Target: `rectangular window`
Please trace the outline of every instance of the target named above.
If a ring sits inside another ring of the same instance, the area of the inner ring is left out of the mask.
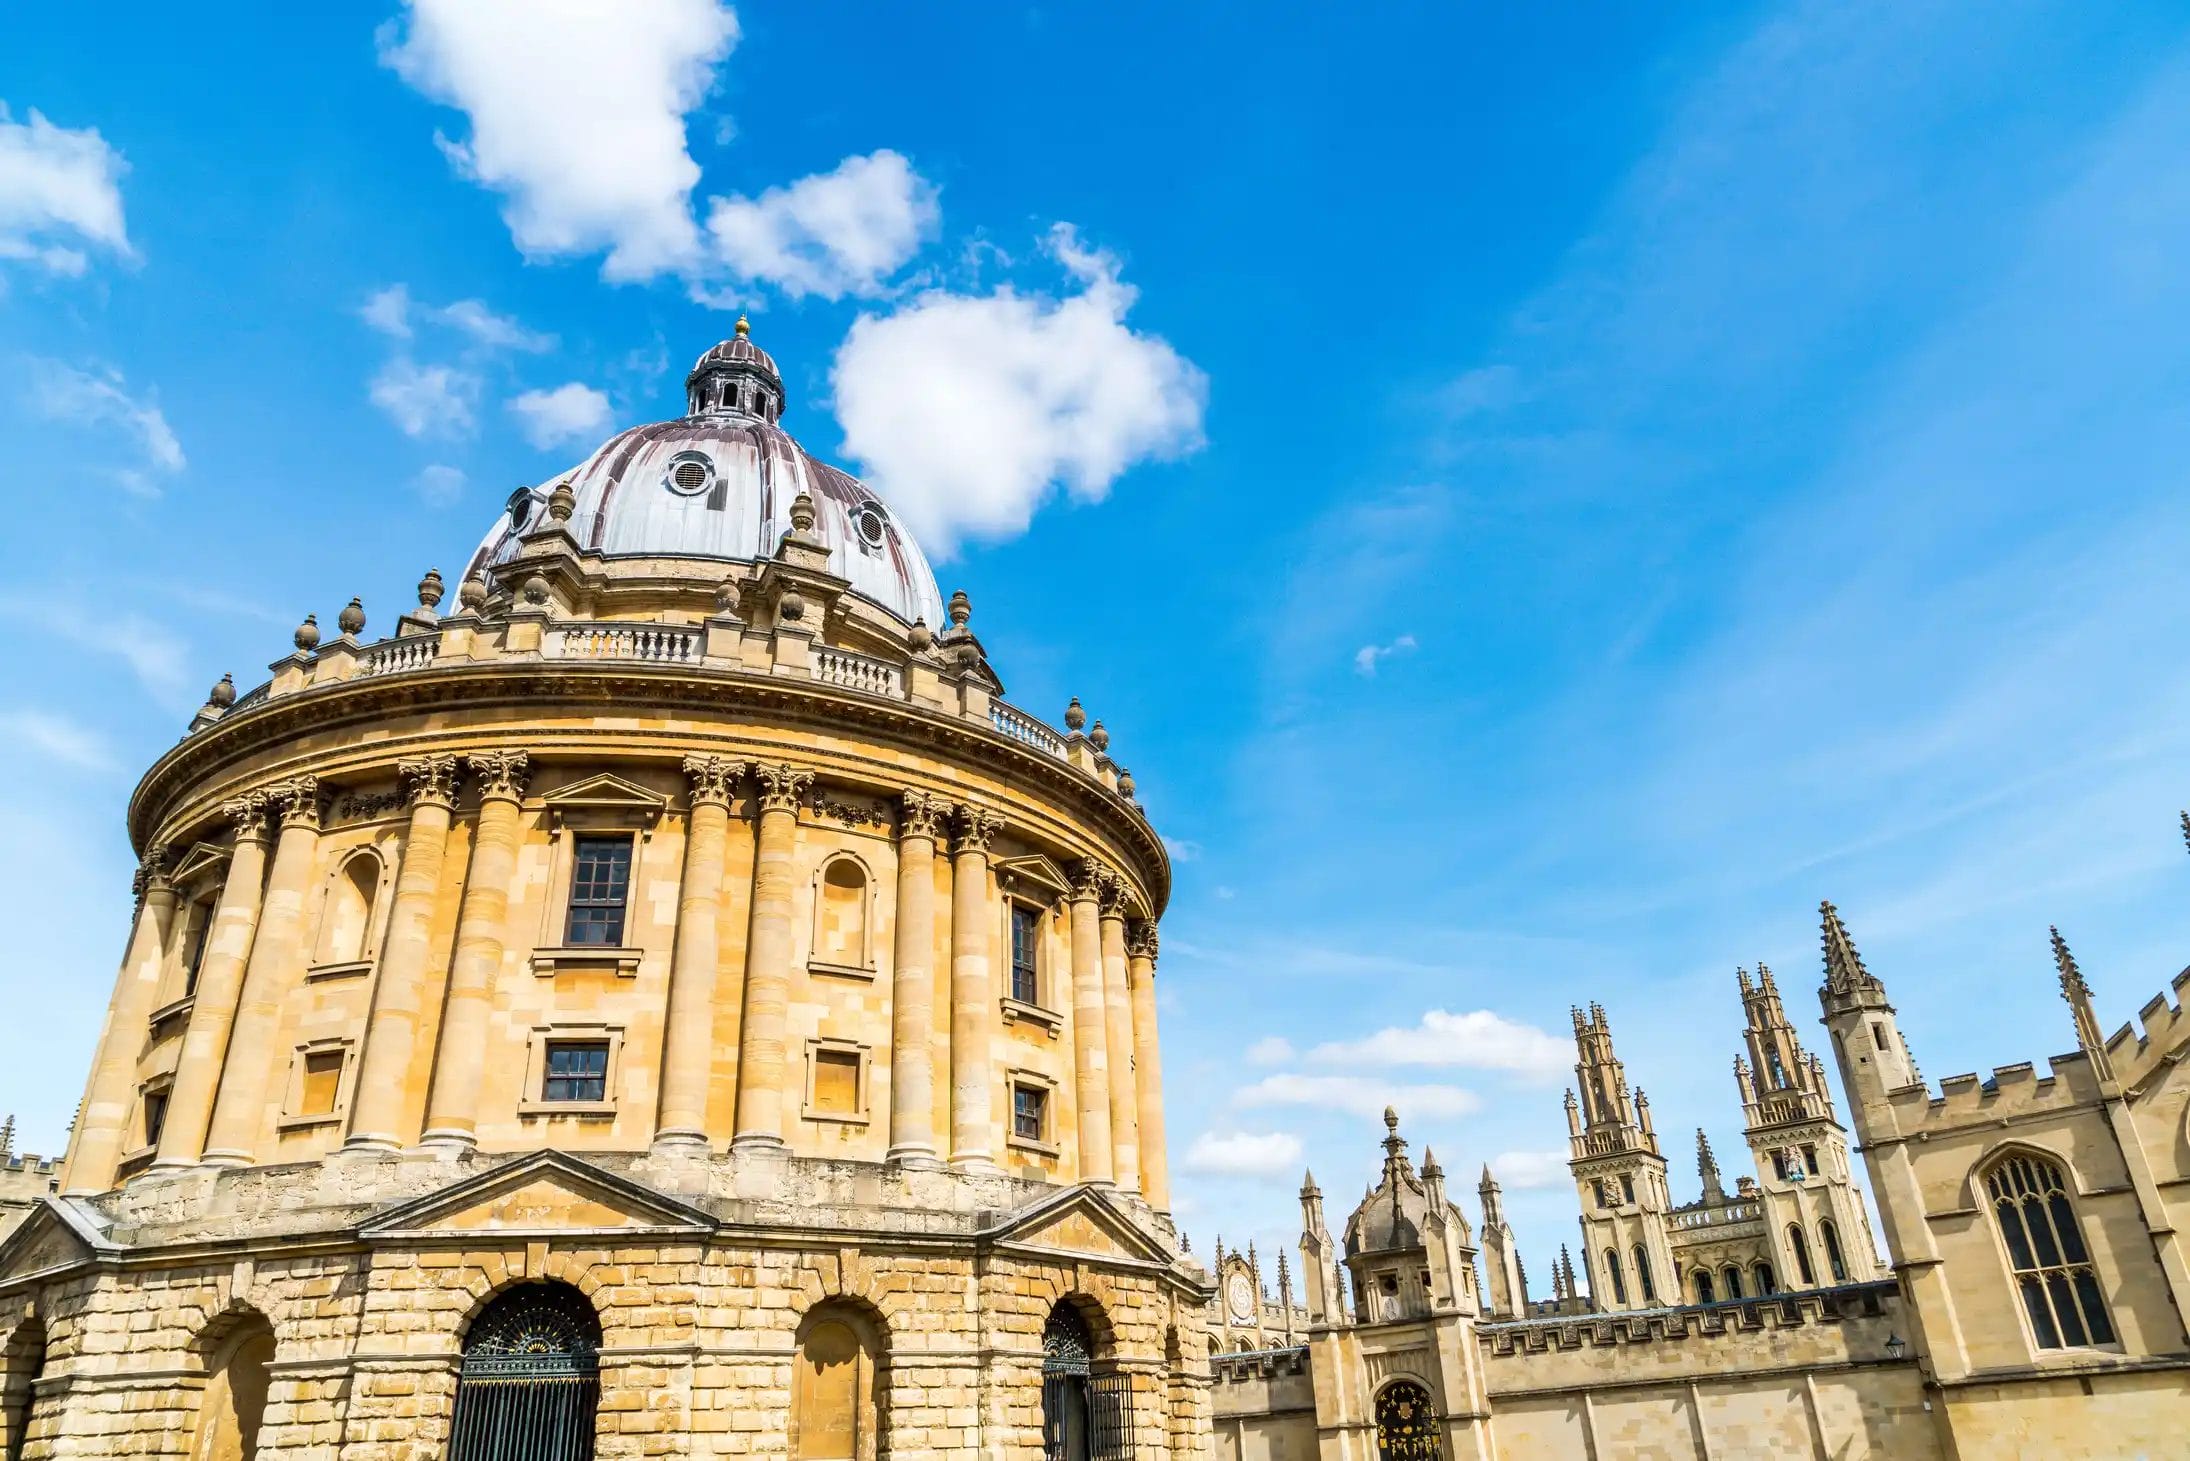
[[[1018,1139],[1037,1142],[1044,1140],[1046,1119],[1047,1091],[1039,1087],[1027,1085],[1014,1085],[1012,1089],[1013,1131]]]
[[[335,1111],[344,1061],[344,1052],[340,1049],[309,1051],[305,1056],[297,1115],[330,1115]]]
[[[213,925],[214,909],[212,904],[206,903],[197,906],[184,966],[183,996],[187,998],[194,995]]]
[[[167,1090],[145,1091],[142,1100],[145,1135],[145,1146],[156,1146],[161,1138],[169,1099]]]
[[[620,946],[623,942],[633,843],[628,837],[579,836],[575,842],[566,944],[572,946]]]
[[[1780,1181],[1788,1180],[1788,1167],[1785,1150],[1775,1150],[1772,1154],[1772,1161],[1775,1175]]]
[[[814,1051],[813,1095],[812,1108],[814,1113],[823,1115],[856,1116],[860,1113],[859,1092],[860,1058],[857,1051],[819,1049]]]
[[[1802,1149],[1804,1171],[1809,1175],[1814,1176],[1818,1174],[1818,1166],[1815,1145],[1805,1144]]]
[[[605,1102],[609,1043],[604,1040],[550,1041],[546,1048],[546,1063],[542,1099],[549,1102]]]
[[[1635,1202],[1635,1190],[1632,1176],[1623,1174],[1620,1179],[1623,1195],[1623,1200],[1630,1205]]]
[[[1034,909],[1015,903],[1010,906],[1011,956],[1011,997],[1028,1005],[1039,1005],[1038,959],[1037,952],[1040,928],[1038,913]]]

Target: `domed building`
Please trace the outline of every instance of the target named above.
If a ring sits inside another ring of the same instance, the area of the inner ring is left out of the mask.
[[[945,603],[919,546],[883,500],[785,434],[783,378],[743,323],[692,368],[682,418],[622,431],[565,476],[516,494],[458,576],[453,613],[437,572],[384,639],[353,599],[327,635],[309,618],[265,684],[240,695],[227,678],[131,799],[138,907],[59,1188],[0,1247],[0,1439],[14,1458],[140,1454],[368,1461],[731,1455],[1147,1457],[1207,1448],[1206,1277],[1180,1250],[1170,1219],[1154,978],[1169,864],[1127,775],[1075,702],[1058,730],[1007,703],[960,593]]]

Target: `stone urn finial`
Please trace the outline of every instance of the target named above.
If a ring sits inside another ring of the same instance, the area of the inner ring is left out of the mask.
[[[1088,733],[1088,739],[1091,745],[1099,752],[1105,751],[1110,743],[1110,734],[1100,720],[1096,720]]]
[[[740,595],[740,583],[734,574],[722,579],[715,591],[714,601],[718,615],[727,616],[735,615]]]
[[[923,617],[916,618],[909,632],[909,644],[914,653],[925,653],[934,644],[934,634]]]
[[[359,597],[355,597],[338,613],[338,627],[345,636],[354,638],[364,629],[366,622],[366,615]]]
[[[947,613],[953,629],[963,629],[970,620],[971,612],[970,598],[963,589],[954,591],[949,602]]]
[[[225,711],[233,706],[237,698],[237,691],[233,681],[232,674],[224,673],[220,680],[213,685],[208,695],[207,704]]]
[[[1067,730],[1076,733],[1081,731],[1087,723],[1086,713],[1079,698],[1075,696],[1070,701],[1064,712],[1063,720]]]
[[[566,479],[557,483],[547,498],[547,514],[550,520],[557,524],[566,523],[572,516],[575,506],[575,493]]]
[[[1135,791],[1135,781],[1130,771],[1122,768],[1119,773],[1118,788],[1120,794],[1128,800],[1134,799]]]
[[[522,597],[528,605],[543,606],[548,602],[550,595],[550,586],[544,576],[536,573],[527,578],[522,587]]]
[[[316,622],[316,614],[307,614],[294,633],[293,642],[299,653],[310,653],[315,650],[321,640],[321,632]]]
[[[417,586],[418,600],[421,608],[430,611],[436,609],[445,596],[445,583],[437,569],[429,569]]]
[[[802,595],[796,589],[785,591],[778,602],[778,616],[782,621],[794,623],[802,619],[805,611],[805,603]]]
[[[461,582],[458,592],[459,606],[463,613],[476,615],[486,601],[488,590],[483,575],[474,571]]]
[[[813,500],[808,492],[801,490],[791,502],[789,513],[793,531],[802,537],[812,532],[817,520],[817,514]]]

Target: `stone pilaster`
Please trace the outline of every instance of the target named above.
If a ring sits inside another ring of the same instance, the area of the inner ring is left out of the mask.
[[[137,1051],[142,1047],[150,1014],[158,997],[166,947],[178,898],[168,878],[168,853],[164,844],[156,844],[146,854],[135,877],[140,900],[130,939],[121,963],[60,1188],[65,1195],[89,1195],[113,1187],[133,1102]]]
[[[531,768],[527,752],[480,752],[465,756],[465,766],[479,786],[481,800],[445,998],[423,1143],[462,1151],[475,1145],[478,1101],[487,1048],[488,1019],[492,989],[504,960],[510,890],[514,883],[521,830],[520,809]]]
[[[1103,971],[1106,1038],[1110,1060],[1109,1090],[1114,1181],[1122,1191],[1141,1191],[1138,1128],[1139,1101],[1136,1091],[1133,1020],[1128,982],[1122,882],[1114,875],[1105,879],[1100,924],[1100,939]]]
[[[1100,863],[1088,858],[1075,867],[1069,910],[1075,1085],[1080,1180],[1109,1185],[1113,1176],[1113,1163],[1106,1000],[1100,938],[1100,892],[1110,875]]]
[[[693,755],[682,762],[690,790],[684,870],[679,892],[677,932],[666,1013],[662,1083],[655,1144],[705,1148],[708,1142],[705,1123],[715,996],[720,974],[719,919],[731,800],[746,765],[723,757]]]
[[[1159,1212],[1169,1212],[1168,1159],[1165,1132],[1155,981],[1159,937],[1153,921],[1133,920],[1125,930],[1133,1028],[1135,1089],[1137,1097],[1138,1143],[1143,1193],[1150,1205]]]
[[[201,964],[154,1166],[162,1168],[193,1167],[202,1155],[225,1054],[258,921],[266,866],[268,797],[261,791],[226,803],[222,809],[235,828],[234,847]]]
[[[411,809],[357,1075],[346,1149],[400,1151],[424,1109],[412,1106],[412,1073],[418,1048],[428,970],[431,962],[430,924],[441,891],[447,842],[462,770],[457,756],[442,754],[399,762],[398,774]]]
[[[306,966],[302,916],[315,874],[322,810],[318,778],[303,775],[269,789],[269,798],[278,810],[280,826],[257,928],[246,967],[203,1161],[210,1165],[250,1166],[266,1119],[269,1083],[276,1068],[287,1070],[273,1046],[280,1030],[283,1006]]]
[[[963,804],[956,811],[953,874],[951,1005],[951,1166],[962,1171],[993,1171],[994,1098],[991,1042],[997,1007],[990,962],[993,902],[988,893],[988,852],[998,821],[990,812]]]
[[[902,797],[898,833],[898,873],[893,955],[890,1138],[887,1161],[900,1166],[937,1166],[933,1110],[934,1050],[933,1019],[935,911],[934,855],[948,805],[924,791],[908,790]]]
[[[794,943],[794,858],[799,804],[814,780],[811,771],[780,764],[755,767],[759,791],[759,811],[740,1049],[735,1151],[780,1152],[786,1149],[784,1105],[789,994]]]

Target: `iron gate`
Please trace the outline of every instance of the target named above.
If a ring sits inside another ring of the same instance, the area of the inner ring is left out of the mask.
[[[599,1322],[587,1300],[565,1284],[525,1284],[496,1299],[471,1327],[460,1369],[448,1461],[593,1461],[599,1387],[598,1364]]]
[[[1095,1373],[1092,1336],[1081,1316],[1066,1303],[1060,1301],[1044,1330],[1043,1435],[1045,1461],[1124,1461],[1132,1455],[1133,1423],[1130,1374],[1114,1371]]]

